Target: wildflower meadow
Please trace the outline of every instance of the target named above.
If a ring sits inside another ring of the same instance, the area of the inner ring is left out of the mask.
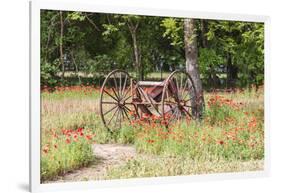
[[[256,89],[209,92],[205,94],[206,105],[203,118],[199,121],[186,119],[166,127],[161,117],[145,115],[140,119],[136,119],[126,123],[121,129],[111,133],[104,127],[98,113],[98,100],[100,89],[90,85],[58,87],[53,90],[46,88],[42,89],[42,133],[41,156],[41,178],[42,182],[56,179],[80,168],[89,167],[95,167],[95,160],[100,159],[92,152],[96,144],[126,144],[136,148],[137,156],[126,159],[122,164],[107,168],[103,179],[110,179],[136,177],[142,177],[199,174],[221,172],[263,170],[264,148],[264,125],[263,88]]]

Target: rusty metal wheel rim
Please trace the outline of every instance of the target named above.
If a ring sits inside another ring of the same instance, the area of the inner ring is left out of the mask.
[[[197,100],[197,94],[194,83],[191,77],[188,73],[182,71],[176,70],[168,76],[165,82],[162,95],[161,106],[161,110],[162,118],[166,125],[173,123],[180,120],[184,118],[191,120],[192,119],[196,119],[197,115],[196,116],[197,110],[197,103],[191,102]],[[177,91],[175,92],[169,92],[173,89],[169,88],[173,86],[170,85],[174,85]]]
[[[132,78],[126,71],[120,70],[115,70],[110,72],[105,79],[101,88],[100,103],[100,115],[103,123],[106,128],[111,132],[122,127],[122,122],[127,121],[131,122],[131,114],[133,106],[132,102],[131,87],[131,82]],[[110,85],[110,81],[113,81],[113,85],[111,87],[107,87]],[[105,108],[108,107],[108,109]],[[124,82],[123,80],[124,77]]]

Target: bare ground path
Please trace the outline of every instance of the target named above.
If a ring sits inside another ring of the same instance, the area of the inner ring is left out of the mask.
[[[46,181],[43,183],[66,182],[84,181],[93,180],[101,180],[107,178],[107,172],[116,167],[121,166],[125,164],[130,160],[136,158],[141,158],[144,162],[144,160],[151,161],[152,164],[160,165],[159,169],[165,170],[166,166],[165,164],[171,162],[172,158],[163,158],[151,155],[141,154],[137,155],[135,147],[133,145],[113,144],[93,144],[93,152],[95,159],[89,166],[85,167],[69,172],[62,176],[60,176],[56,179],[51,181]],[[186,165],[184,175],[227,172],[255,171],[263,169],[264,161],[262,160],[238,161],[228,162],[230,161],[212,162],[207,161],[205,162],[199,162],[186,159]],[[165,175],[170,175],[157,170],[155,173]]]
[[[127,160],[135,157],[136,156],[136,152],[135,147],[131,145],[115,144],[96,144],[94,145],[93,146],[93,152],[95,156],[95,160],[90,166],[82,168],[72,171],[68,173],[63,176],[58,177],[58,179],[54,181],[50,181],[45,183],[62,182],[80,181],[91,180],[96,180],[103,179],[106,174],[106,170],[110,167],[114,167],[120,165],[125,164]]]

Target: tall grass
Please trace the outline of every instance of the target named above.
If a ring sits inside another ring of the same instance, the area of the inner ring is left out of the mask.
[[[210,97],[207,103],[206,114],[204,118],[201,122],[193,121],[182,121],[174,125],[171,125],[167,128],[159,123],[159,121],[151,119],[146,120],[146,123],[142,122],[141,125],[136,124],[135,127],[139,131],[135,140],[136,147],[139,152],[153,153],[153,154],[173,156],[185,156],[194,160],[210,160],[214,159],[235,160],[241,160],[262,159],[264,155],[264,140],[263,117],[263,113],[262,109],[258,109],[249,113],[242,102],[236,102],[219,95],[214,96]]]
[[[161,121],[151,117],[126,124],[119,130],[111,133],[104,128],[99,115],[99,89],[84,86],[80,87],[70,87],[52,92],[43,91],[41,103],[41,129],[42,133],[41,164],[41,180],[51,179],[70,170],[89,164],[94,158],[91,147],[96,143],[122,143],[135,145],[138,153],[149,157],[129,160],[127,164],[113,169],[109,172],[107,178],[114,178],[136,176],[141,173],[145,176],[171,175],[206,172],[210,170],[219,171],[228,171],[227,166],[231,167],[233,171],[246,170],[245,161],[257,162],[254,160],[262,160],[264,156],[263,93],[262,89],[257,92],[252,90],[238,91],[230,93],[205,93],[206,109],[203,120],[199,122],[186,120],[168,127],[161,125]],[[91,140],[81,136],[79,141],[74,141],[73,135],[77,132],[82,127],[84,132],[91,136]],[[194,165],[199,164],[203,168],[197,168],[197,172],[194,171],[187,165],[191,163]],[[254,166],[249,168],[254,169],[261,166],[260,162]],[[69,136],[65,135],[64,130],[71,130]],[[168,171],[164,169],[167,164],[172,165]],[[159,158],[159,168],[154,158]],[[67,138],[72,138],[71,143],[66,142]],[[53,137],[55,131],[57,138]],[[150,168],[154,172],[149,172]]]
[[[92,149],[92,138],[93,136],[90,130],[84,130],[82,127],[77,130],[58,130],[52,129],[43,133],[41,152],[41,181],[48,180],[72,170],[88,164],[94,159]]]
[[[168,176],[191,175],[203,174],[220,173],[234,172],[249,171],[255,171],[260,170],[263,166],[263,160],[254,160],[246,162],[236,161],[215,160],[206,162],[191,160],[185,157],[165,157],[157,156],[159,157],[148,158],[143,156],[135,159],[128,160],[128,162],[122,166],[110,168],[106,171],[108,171],[107,175],[104,179],[119,179],[141,177],[151,177]]]
[[[206,96],[206,110],[204,118],[201,122],[187,120],[171,125],[167,128],[158,120],[152,117],[148,118],[143,121],[135,121],[129,130],[135,130],[134,134],[131,135],[138,152],[146,156],[139,156],[138,158],[129,160],[125,165],[109,169],[107,177],[109,179],[137,177],[166,176],[213,173],[216,172],[226,172],[249,171],[259,170],[263,168],[264,148],[264,122],[263,99],[262,91],[257,92],[251,91],[244,91],[239,93],[208,93]]]

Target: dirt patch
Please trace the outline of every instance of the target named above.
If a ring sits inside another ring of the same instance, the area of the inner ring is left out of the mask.
[[[93,163],[92,163],[87,167],[81,168],[77,170],[72,171],[62,176],[58,177],[58,179],[57,180],[45,182],[45,183],[64,182],[80,181],[91,180],[99,180],[104,179],[107,169],[113,167],[125,164],[128,159],[132,159],[136,156],[136,152],[135,147],[131,145],[113,144],[97,144],[93,145],[93,153],[95,157],[95,159]]]
[[[174,175],[187,175],[228,172],[255,171],[262,170],[264,164],[263,160],[245,161],[247,162],[238,161],[228,162],[230,161],[210,162],[200,162],[188,159],[184,160],[180,160],[169,157],[160,157],[144,154],[137,154],[134,145],[112,144],[95,144],[93,147],[93,152],[95,159],[89,166],[75,170],[58,177],[56,180],[43,182],[46,183],[70,182],[94,180],[103,180],[107,178],[107,172],[120,167],[118,171],[118,178],[141,177],[153,176],[157,174],[157,176],[171,176],[170,171],[175,171],[175,168],[183,164],[185,165],[180,173],[174,173]],[[145,174],[142,168],[135,167],[137,175],[133,177],[131,171],[127,169],[123,170],[120,166],[124,166],[128,161],[134,159],[136,163],[143,163],[148,169]]]

